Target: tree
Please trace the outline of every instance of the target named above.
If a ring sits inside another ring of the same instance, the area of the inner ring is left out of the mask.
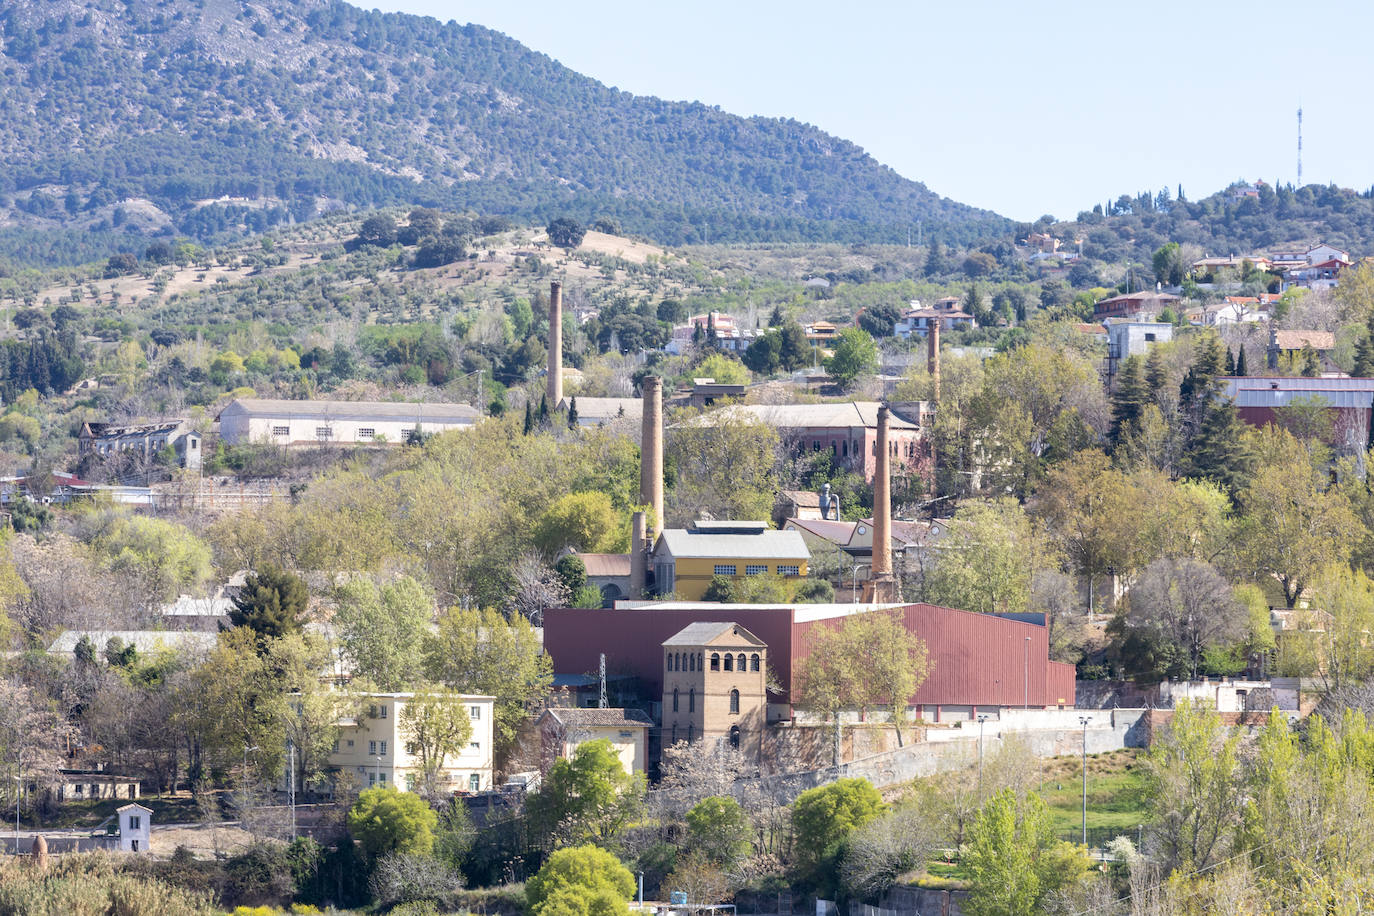
[[[812,363],[812,349],[800,324],[795,321],[788,321],[781,325],[778,355],[781,368],[791,373]]]
[[[612,854],[591,844],[560,849],[552,853],[538,872],[525,883],[526,903],[533,916],[568,916],[569,912],[589,916],[610,916],[628,911],[628,901],[633,897],[635,888],[634,875]],[[570,900],[580,900],[581,904],[568,910]]]
[[[1286,605],[1294,608],[1306,582],[1322,565],[1347,561],[1362,527],[1338,490],[1328,485],[1324,470],[1302,444],[1288,432],[1269,426],[1252,435],[1260,461],[1238,498],[1242,514],[1239,524],[1241,558],[1257,576],[1271,575],[1281,584]]]
[[[771,330],[755,338],[747,348],[741,358],[744,366],[753,372],[762,375],[771,375],[777,372],[781,365],[781,334]]]
[[[1168,242],[1155,252],[1152,259],[1153,267],[1157,281],[1168,286],[1181,286],[1188,267],[1183,258],[1180,245],[1175,242]]]
[[[848,387],[861,375],[874,371],[877,365],[877,347],[872,337],[860,328],[848,328],[840,332],[834,347],[834,355],[826,359],[825,366],[827,371],[835,381],[843,387]]]
[[[388,247],[396,242],[397,236],[397,228],[394,218],[385,214],[376,214],[364,220],[355,239],[356,243],[363,246]]]
[[[568,429],[573,430],[577,430],[579,423],[579,417],[576,405],[576,397],[570,398],[566,421]]]
[[[439,900],[462,886],[461,876],[447,863],[431,856],[408,853],[388,853],[378,860],[369,879],[368,886],[375,901],[382,904],[391,904]]]
[[[1356,345],[1354,365],[1352,371],[1352,376],[1364,378],[1374,377],[1374,308],[1370,308],[1366,322],[1366,329]]]
[[[1034,916],[1045,911],[1044,904],[1052,894],[1075,885],[1085,878],[1091,863],[1084,848],[1057,839],[1043,800],[1033,793],[1020,800],[1011,789],[1003,789],[982,807],[970,830],[969,848],[964,860],[971,888],[963,909],[972,916]]]
[[[572,844],[589,842],[604,846],[611,844],[639,813],[645,789],[644,775],[627,773],[609,740],[599,739],[579,744],[570,759],[558,759],[551,767],[539,791],[528,800],[527,809],[537,834],[553,842]]]
[[[693,847],[699,851],[709,860],[718,864],[731,865],[748,852],[750,828],[748,815],[734,798],[714,796],[701,800],[687,812],[686,820]]]
[[[1000,498],[995,500],[966,503],[955,516],[955,523],[948,527],[934,568],[926,574],[925,599],[945,606],[984,613],[1025,611],[1029,599],[1031,580],[1036,569],[1045,566],[1046,543],[1038,538],[1024,510],[1012,499]]]
[[[1157,642],[1175,648],[1183,661],[1182,672],[1168,672],[1196,679],[1202,666],[1204,655],[1209,649],[1228,647],[1242,642],[1248,634],[1248,613],[1237,600],[1228,582],[1207,563],[1190,559],[1178,560],[1160,559],[1149,565],[1129,594],[1130,609],[1126,624]]]
[[[774,504],[775,472],[780,444],[777,430],[748,415],[741,415],[725,409],[676,426],[669,431],[665,446],[665,465],[677,469],[668,503],[666,524],[671,525],[702,517],[703,511],[717,518],[768,518]]]
[[[229,615],[230,623],[236,627],[247,627],[261,638],[274,638],[300,631],[303,617],[308,605],[308,590],[305,581],[291,572],[270,565],[266,565],[248,575],[244,586],[233,599],[234,606]]]
[[[997,261],[995,257],[985,252],[976,251],[970,253],[963,262],[962,269],[969,278],[976,279],[987,276],[996,269]]]
[[[852,832],[846,841],[840,868],[841,885],[852,899],[877,900],[891,888],[903,873],[924,867],[939,845],[935,823],[928,812],[913,804],[906,804],[869,821]]]
[[[893,336],[896,322],[902,318],[901,310],[896,306],[889,303],[881,303],[866,307],[858,318],[858,326],[875,338]]]
[[[1154,814],[1146,845],[1166,871],[1193,872],[1211,867],[1229,855],[1242,808],[1241,788],[1238,782],[1237,736],[1228,735],[1216,711],[1184,699],[1176,707],[1171,720],[1158,734],[1145,760],[1146,798]]]
[[[393,853],[428,855],[433,848],[437,816],[426,801],[416,794],[400,791],[393,785],[363,790],[347,815],[348,828],[353,837],[358,840],[368,855],[374,859]]]
[[[836,875],[836,865],[843,851],[844,843],[854,831],[880,816],[886,808],[880,794],[867,780],[859,778],[844,778],[827,785],[810,789],[800,794],[793,804],[791,816],[796,859],[802,874],[832,883]]]
[[[578,247],[584,239],[586,232],[585,228],[575,220],[568,217],[559,217],[550,222],[547,227],[547,232],[551,243],[558,247],[570,250]]]
[[[1374,646],[1368,636],[1374,629],[1374,584],[1364,572],[1341,563],[1333,563],[1324,567],[1313,580],[1313,605],[1322,612],[1321,623],[1312,627],[1318,643],[1320,671],[1328,690],[1340,691],[1353,684],[1362,683],[1374,675]]]
[[[928,669],[928,658],[924,642],[912,635],[898,612],[870,612],[846,616],[838,626],[819,627],[812,632],[810,649],[798,672],[797,685],[800,706],[823,716],[834,724],[833,765],[839,766],[841,715],[845,710],[858,710],[861,714],[878,705],[886,705],[900,742],[909,698],[924,680]]]
[[[1118,444],[1132,431],[1138,428],[1146,406],[1151,401],[1151,394],[1145,380],[1143,361],[1139,355],[1131,355],[1122,362],[1111,398],[1112,417],[1111,440]]]
[[[933,237],[927,251],[923,269],[924,274],[928,279],[945,272],[946,268],[944,249],[938,238]]]
[[[694,850],[679,862],[670,874],[663,879],[662,887],[676,893],[685,894],[692,912],[703,912],[709,907],[728,900],[731,890],[731,882],[719,863],[714,861]]]
[[[435,631],[424,639],[425,671],[430,679],[455,691],[495,697],[494,726],[498,753],[504,753],[515,740],[518,727],[526,718],[525,706],[543,699],[552,682],[551,660],[542,650],[538,635],[525,618],[508,621],[494,608],[464,610],[455,607],[440,615]]]
[[[372,577],[355,578],[338,588],[338,608],[335,618],[344,651],[353,662],[355,675],[369,679],[378,690],[399,691],[408,689],[420,678],[422,662],[422,641],[433,619],[433,599],[419,582],[408,576],[379,585]]]
[[[131,517],[114,517],[93,540],[93,545],[103,556],[111,570],[136,574],[158,600],[170,600],[180,592],[197,590],[211,575],[211,554],[208,545],[184,527],[171,521],[143,516]]]
[[[423,689],[417,691],[406,703],[400,715],[400,730],[404,737],[406,752],[419,761],[421,794],[428,798],[437,798],[446,789],[439,781],[445,758],[458,756],[467,747],[472,734],[471,717],[461,695],[452,691]]]
[[[624,546],[623,520],[613,507],[611,499],[605,492],[570,492],[560,497],[545,511],[536,524],[533,536],[534,543],[549,555],[566,548],[590,553],[613,552]]]
[[[718,384],[747,384],[750,379],[745,367],[739,360],[725,354],[717,352],[709,355],[699,363],[693,371],[696,376],[713,378]]]
[[[1245,483],[1254,460],[1247,446],[1247,428],[1239,416],[1233,402],[1212,403],[1204,409],[1202,423],[1183,458],[1184,474],[1195,478],[1214,481],[1229,493],[1236,494]]]

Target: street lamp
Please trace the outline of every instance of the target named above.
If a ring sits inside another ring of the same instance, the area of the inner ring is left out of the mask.
[[[980,727],[978,755],[978,762],[979,772],[978,779],[979,793],[981,798],[983,779],[983,750],[984,724],[990,716],[986,714],[981,714],[976,717]]]
[[[20,813],[21,809],[23,781],[22,777],[23,769],[23,754],[31,748],[21,748],[18,754],[18,773],[15,777],[16,781],[16,803],[15,826],[15,838],[14,855],[19,856]]]
[[[1082,737],[1082,845],[1087,846],[1086,817],[1087,785],[1086,760],[1086,727],[1092,721],[1090,717],[1079,716],[1079,720],[1083,728]]]

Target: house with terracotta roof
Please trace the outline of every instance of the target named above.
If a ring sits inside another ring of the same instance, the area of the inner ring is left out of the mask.
[[[648,766],[649,734],[655,722],[641,709],[553,707],[546,710],[537,720],[543,751],[543,760],[549,763],[558,758],[571,759],[579,746],[592,741],[603,740],[608,741],[626,773],[633,775],[645,772]]]
[[[1320,370],[1324,372],[1335,368],[1329,358],[1329,353],[1335,348],[1335,337],[1333,332],[1310,330],[1280,330],[1270,325],[1270,340],[1266,351],[1268,368],[1272,371],[1277,371],[1282,366],[1302,368],[1299,364],[1302,352],[1310,347],[1318,356]]]
[[[1147,290],[1111,297],[1094,304],[1094,318],[1100,321],[1109,318],[1129,319],[1135,321],[1155,321],[1164,308],[1175,308],[1181,300],[1180,296],[1153,290]]]

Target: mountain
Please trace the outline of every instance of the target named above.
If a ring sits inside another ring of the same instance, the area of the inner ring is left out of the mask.
[[[0,220],[12,244],[46,245],[53,257],[101,254],[126,234],[183,234],[210,241],[320,214],[333,208],[420,204],[538,220],[566,214],[587,221],[603,219],[666,244],[700,241],[904,241],[913,225],[955,244],[1009,231],[1007,219],[938,196],[880,164],[856,145],[794,120],[737,117],[710,106],[637,96],[604,86],[494,31],[410,15],[367,12],[334,0],[6,0],[0,12],[0,146]]]

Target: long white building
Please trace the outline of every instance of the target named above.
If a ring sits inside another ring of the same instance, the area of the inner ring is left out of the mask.
[[[267,443],[285,446],[331,444],[403,444],[412,439],[416,431],[424,435],[472,427],[481,416],[477,410],[465,404],[262,399],[240,398],[225,407],[218,416],[220,438],[227,444]]]

